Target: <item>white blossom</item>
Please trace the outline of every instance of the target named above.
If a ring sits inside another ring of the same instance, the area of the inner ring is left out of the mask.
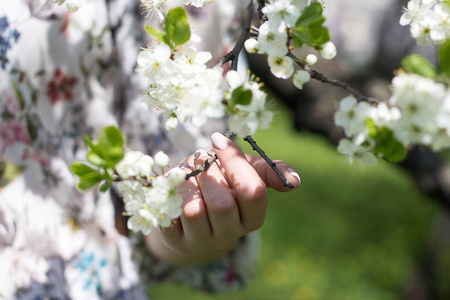
[[[358,143],[352,140],[346,139],[340,139],[337,149],[339,153],[348,156],[349,162],[351,164],[358,160],[368,165],[372,165],[376,164],[376,160],[374,156],[369,151],[371,147],[365,147]]]
[[[412,37],[417,40],[418,45],[425,46],[432,44],[442,44],[446,39],[450,38],[450,8],[447,3],[442,3],[445,1],[429,0],[410,0],[408,3],[400,19],[400,25],[405,26],[410,24],[410,32]]]
[[[304,84],[310,81],[311,77],[309,73],[309,72],[302,70],[297,70],[299,71],[295,71],[293,78],[293,83],[298,89],[302,89]]]
[[[162,3],[166,1],[165,0],[161,1],[162,0],[141,0],[141,4],[144,8],[144,12],[146,13],[146,18],[152,19],[154,15],[158,21],[158,22],[162,22],[164,20],[164,16],[160,10],[162,9]]]
[[[286,31],[286,27],[284,23],[285,22],[281,22],[278,28],[272,29],[267,21],[261,25],[259,29],[258,40],[258,48],[260,53],[266,53],[269,55],[274,55],[280,57],[284,56],[288,53],[288,49],[287,45],[288,37]]]
[[[252,91],[251,103],[247,105],[235,105],[234,109],[237,110],[230,118],[229,128],[240,136],[243,137],[254,134],[257,129],[267,129],[273,118],[273,113],[266,109],[266,99],[267,95],[261,90],[259,84],[250,80],[243,80],[237,71],[229,71],[226,76],[226,80],[230,87],[228,97],[232,94],[233,90],[242,86],[244,89]]]
[[[284,22],[287,27],[293,26],[300,15],[301,11],[296,6],[292,4],[290,0],[269,0],[269,4],[266,4],[262,11],[269,19],[269,25],[277,30],[281,23]]]
[[[153,158],[141,152],[137,151],[127,151],[124,158],[119,163],[116,167],[116,169],[119,175],[125,178],[130,177],[136,176],[141,177],[148,177],[151,175],[154,163]]]
[[[279,78],[286,79],[291,77],[294,72],[293,59],[287,56],[281,57],[280,57],[273,55],[269,55],[268,60],[269,66],[272,74],[277,77]]]
[[[357,100],[353,96],[349,96],[343,99],[342,99],[339,105],[339,110],[335,114],[335,118],[334,116],[336,126],[343,127],[345,133],[347,137],[352,137],[358,134],[366,131],[366,119],[370,116],[371,108],[370,104],[365,102],[357,103]]]

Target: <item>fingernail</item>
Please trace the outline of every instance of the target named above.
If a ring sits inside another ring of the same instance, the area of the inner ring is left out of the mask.
[[[226,137],[220,133],[218,132],[216,132],[211,135],[211,140],[215,149],[223,150],[227,148],[228,146],[228,141]]]
[[[190,166],[189,162],[185,161],[185,162],[180,163],[179,167],[181,168],[192,169],[192,166]]]
[[[299,185],[301,184],[301,180],[300,177],[297,172],[296,172],[291,168],[289,168],[287,169],[290,174],[294,176],[298,179]]]
[[[194,159],[197,159],[203,156],[206,156],[207,154],[206,150],[202,149],[198,149],[194,154]]]

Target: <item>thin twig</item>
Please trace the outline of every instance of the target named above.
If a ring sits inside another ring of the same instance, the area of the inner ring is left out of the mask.
[[[119,177],[114,178],[113,182],[131,181],[137,181],[141,183],[143,187],[150,187],[152,186],[152,182],[153,181],[142,178],[141,178],[134,176],[123,178],[125,177],[120,177],[121,176],[120,175],[116,175]]]
[[[254,151],[258,152],[258,153],[269,165],[276,173],[282,181],[284,185],[285,186],[290,188],[294,188],[294,187],[284,176],[279,170],[276,165],[265,153],[257,144],[249,134],[248,136],[247,136],[243,139],[251,145]]]
[[[288,55],[304,70],[308,72],[312,78],[319,81],[323,83],[331,84],[332,85],[343,89],[347,91],[355,97],[359,102],[363,101],[371,103],[380,103],[380,100],[376,99],[372,97],[368,97],[364,95],[354,88],[347,83],[332,79],[327,78],[324,74],[312,69],[304,63],[293,54],[289,53]]]
[[[194,170],[190,173],[186,175],[185,179],[187,180],[190,178],[200,174],[200,173],[205,172],[207,171],[214,162],[214,161],[218,159],[217,155],[215,154],[211,156],[206,160],[204,162],[200,167]],[[229,130],[223,135],[226,137],[231,139],[236,133],[233,132]]]
[[[240,36],[233,49],[220,60],[220,64],[223,65],[227,62],[231,60],[231,70],[237,70],[239,53],[240,53],[244,46],[245,41],[248,39],[251,27],[251,24],[253,16],[253,0],[250,0],[250,2],[247,8],[248,12],[247,19],[244,27]]]
[[[257,0],[258,6],[257,10],[258,14],[258,17],[261,23],[268,21],[268,17],[262,12],[262,10],[265,6],[265,1],[263,0]]]

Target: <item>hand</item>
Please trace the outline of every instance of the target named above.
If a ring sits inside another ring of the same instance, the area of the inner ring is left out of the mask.
[[[219,159],[207,171],[191,178],[179,186],[179,192],[183,198],[182,214],[173,227],[158,231],[154,230],[147,238],[147,244],[150,250],[155,256],[172,264],[192,263],[212,260],[225,254],[232,249],[238,239],[244,235],[261,227],[264,222],[268,198],[266,187],[270,187],[283,192],[294,190],[284,186],[279,178],[266,162],[258,156],[246,155],[230,140],[219,133],[214,133],[211,137],[214,149]],[[285,177],[294,185],[294,189],[300,185],[300,177],[284,162],[276,161],[278,167]],[[199,150],[187,160],[197,168],[209,157],[205,150]]]

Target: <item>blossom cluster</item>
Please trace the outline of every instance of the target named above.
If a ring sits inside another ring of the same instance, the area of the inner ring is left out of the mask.
[[[352,96],[346,97],[340,102],[339,109],[335,115],[335,124],[343,128],[347,139],[342,139],[339,144],[338,151],[343,154],[349,156],[350,162],[357,158],[362,158],[364,162],[371,164],[375,162],[372,151],[380,156],[388,156],[392,154],[392,145],[399,143],[405,147],[415,144],[427,145],[434,150],[439,150],[450,147],[450,90],[443,84],[416,74],[400,73],[392,81],[392,94],[387,105],[385,102],[374,106],[366,102],[359,102]],[[389,144],[386,148],[383,144],[387,137]],[[380,150],[380,145],[385,148]]]
[[[155,170],[155,165],[160,167],[163,174],[169,162],[168,156],[162,152],[157,152],[153,158],[138,151],[130,151],[125,154],[124,159],[118,164],[116,170],[122,181],[117,185],[123,194],[123,200],[125,204],[126,215],[130,216],[127,225],[129,229],[136,232],[141,231],[145,234],[149,234],[152,228],[164,227],[168,227],[172,224],[172,220],[178,218],[181,213],[182,198],[177,192],[177,185],[185,180],[186,173],[179,167],[171,169],[168,175],[158,174]],[[149,184],[143,184],[143,182],[149,182]]]
[[[450,18],[450,2],[447,0],[410,0],[408,3],[400,20],[400,25],[405,26],[410,25],[410,32],[412,37],[417,40],[418,45],[425,46],[432,44],[437,45],[444,43],[445,40],[450,38],[450,24],[448,21]]]
[[[243,137],[254,134],[257,129],[267,129],[273,118],[273,113],[266,109],[266,100],[267,94],[260,90],[260,84],[252,80],[244,80],[237,71],[229,71],[226,76],[226,80],[230,88],[224,99],[231,105],[232,113],[230,118],[229,129]],[[233,96],[240,90],[244,91],[242,94],[249,90],[249,99],[245,101],[245,96],[239,98],[241,99],[233,99]]]
[[[294,39],[296,26],[301,30],[306,31],[304,27],[311,25],[301,19],[302,14],[308,6],[308,1],[304,0],[270,0],[261,11],[269,18],[257,29],[252,29],[257,32],[257,39],[248,39],[245,43],[246,50],[250,53],[259,53],[268,55],[268,64],[273,75],[279,78],[287,79],[294,75],[293,81],[296,87],[301,89],[304,83],[308,82],[310,78],[309,74],[305,71],[299,70],[295,72],[294,65],[294,60],[288,56],[292,48],[297,45]],[[336,54],[336,49],[333,43],[329,41],[322,43],[303,41],[301,42],[315,47],[323,58],[328,59],[334,58]],[[320,15],[322,13],[320,4],[314,2],[320,9],[318,17],[317,12],[309,13],[313,18],[317,18],[315,26],[320,25],[325,19]],[[306,64],[313,65],[317,61],[317,57],[313,54],[309,54],[305,60]]]
[[[200,126],[204,124],[208,118],[218,118],[224,116],[225,110],[222,103],[223,93],[220,87],[222,80],[222,67],[208,68],[205,63],[211,59],[211,53],[202,51],[196,51],[194,41],[199,41],[198,37],[192,36],[190,41],[182,45],[178,51],[173,51],[167,44],[160,42],[151,49],[146,49],[140,52],[137,62],[145,77],[146,84],[144,88],[145,94],[142,100],[143,106],[147,108],[156,108],[164,111],[166,118],[166,127],[169,131],[178,125],[178,120],[185,122],[190,119],[195,125]]]

